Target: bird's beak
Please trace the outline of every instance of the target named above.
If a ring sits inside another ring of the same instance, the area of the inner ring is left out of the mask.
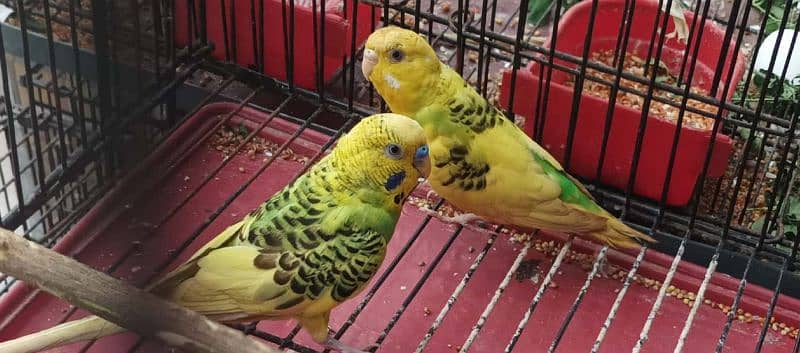
[[[370,75],[374,67],[378,62],[378,57],[377,53],[373,50],[366,47],[363,54],[362,67],[362,72],[365,78],[369,80]]]
[[[414,166],[417,171],[419,171],[422,177],[426,178],[429,176],[431,169],[428,146],[424,145],[417,149],[414,160]]]

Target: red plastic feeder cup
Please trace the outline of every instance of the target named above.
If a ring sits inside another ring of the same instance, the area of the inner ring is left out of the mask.
[[[282,0],[263,0],[263,24],[257,10],[262,2],[232,0],[216,1],[209,0],[204,2],[206,8],[207,30],[208,40],[215,45],[212,55],[215,59],[222,61],[228,60],[241,66],[253,68],[256,62],[253,43],[255,43],[253,30],[255,21],[255,36],[259,37],[259,29],[263,27],[264,55],[263,60],[264,74],[282,80],[287,80],[287,72]],[[327,82],[342,66],[345,58],[349,58],[354,27],[355,22],[357,48],[364,42],[371,32],[372,23],[377,23],[380,13],[371,6],[352,0],[326,0],[325,5],[325,26],[323,79]],[[314,26],[314,14],[311,0],[294,0],[294,27],[290,27],[288,7],[291,0],[285,0],[287,9],[286,18],[286,27],[294,36],[293,80],[297,86],[308,89],[317,89],[317,75],[315,57],[319,55],[315,49]],[[176,0],[176,41],[179,46],[187,45],[188,37],[187,0]],[[321,0],[317,0],[316,17],[321,17]],[[358,4],[357,21],[352,21],[353,7]],[[321,40],[320,33],[321,21],[317,20],[317,41]],[[257,8],[251,13],[251,4]],[[226,34],[228,46],[226,51],[225,44]],[[199,10],[195,9],[194,14],[198,14]]]
[[[708,129],[699,129],[688,125],[685,116],[672,173],[668,179],[667,172],[676,124],[653,114],[652,108],[645,128],[636,179],[633,190],[634,194],[657,201],[661,199],[665,181],[669,179],[667,205],[684,206],[689,202],[702,169],[711,138],[710,123]],[[571,172],[591,180],[596,180],[608,106],[608,98],[595,96],[585,92],[581,95],[570,165]],[[627,188],[642,111],[622,105],[618,100],[615,107],[600,182],[621,189]],[[544,147],[562,162],[565,153],[571,112],[574,87],[567,84],[573,75],[553,69],[542,133]],[[702,44],[696,57],[690,57],[687,63],[697,62],[691,86],[709,93],[720,54],[725,31],[708,19],[702,29]],[[570,8],[560,20],[556,42],[556,51],[581,57],[584,43],[589,33],[588,24],[591,13],[592,1],[584,1]],[[599,1],[594,27],[591,31],[590,54],[615,50],[625,5],[623,0]],[[533,62],[517,73],[513,111],[526,117],[525,131],[532,132],[540,87],[544,89],[545,82],[540,82],[540,64]],[[628,53],[646,60],[653,28],[659,8],[658,3],[649,0],[635,2],[632,26],[627,49]],[[721,177],[726,169],[733,145],[732,138],[717,133],[712,158],[707,177]],[[744,56],[740,53],[731,53],[735,43],[731,43],[723,68],[723,78],[727,78],[731,63],[735,61],[733,78],[718,89],[720,99],[725,84],[729,86],[727,100],[733,93],[744,72]],[[674,38],[665,40],[661,58],[670,73],[679,73],[686,45]],[[510,95],[511,69],[503,72],[500,101],[507,110]],[[576,65],[555,58],[556,64],[571,67]],[[674,23],[671,17],[668,21],[667,33],[674,31]],[[686,11],[686,19],[691,27],[694,14]],[[694,43],[690,43],[690,55],[694,50]],[[663,20],[663,13],[658,23],[659,28]]]

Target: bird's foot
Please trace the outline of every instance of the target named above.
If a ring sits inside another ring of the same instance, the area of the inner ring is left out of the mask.
[[[342,353],[371,353],[379,347],[375,344],[372,344],[368,347],[362,350],[347,345],[336,339],[332,338],[328,338],[325,344],[326,348]]]
[[[455,223],[460,225],[465,228],[476,232],[490,234],[494,231],[488,229],[488,223],[479,216],[475,214],[469,213],[465,213],[456,216],[450,217],[445,217],[441,220],[446,223]],[[469,223],[474,221],[474,225]]]
[[[430,189],[426,194],[425,199],[429,204],[431,201],[431,196],[433,195],[437,195],[437,193],[432,189]]]
[[[443,217],[441,220],[447,223],[455,223],[459,224],[463,226],[467,226],[469,222],[474,221],[482,221],[481,217],[477,216],[476,214],[470,213],[463,213],[456,216],[448,217]]]
[[[440,219],[445,216],[440,215],[437,211],[431,208],[427,207],[419,207],[419,210],[425,215],[434,218]]]
[[[445,216],[440,214],[436,211],[428,208],[421,208],[421,211],[427,215],[437,219],[444,223],[454,224],[458,224],[467,229],[480,233],[491,234],[493,230],[487,229],[487,223],[479,216],[472,213],[465,213],[454,216]],[[475,221],[475,225],[468,223],[474,221]]]
[[[457,216],[446,216],[441,214],[436,210],[424,207],[419,210],[429,216],[437,219],[444,223],[455,223],[464,226],[469,222],[476,219],[480,219],[479,217],[471,213],[461,214]]]

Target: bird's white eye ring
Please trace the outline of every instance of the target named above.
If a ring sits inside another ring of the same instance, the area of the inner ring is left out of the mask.
[[[394,159],[398,159],[402,158],[403,152],[402,148],[399,145],[392,143],[388,145],[387,145],[385,149],[385,153],[389,158]]]
[[[399,49],[391,49],[389,53],[389,57],[391,62],[397,63],[403,60],[405,56],[403,52]]]

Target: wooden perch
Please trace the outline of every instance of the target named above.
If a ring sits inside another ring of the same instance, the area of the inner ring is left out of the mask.
[[[0,228],[0,273],[4,273],[36,286],[100,317],[149,338],[156,338],[171,346],[187,352],[228,353],[276,353],[280,352],[248,338],[241,332],[215,322],[201,315],[90,268],[72,259],[29,241],[7,230]]]

